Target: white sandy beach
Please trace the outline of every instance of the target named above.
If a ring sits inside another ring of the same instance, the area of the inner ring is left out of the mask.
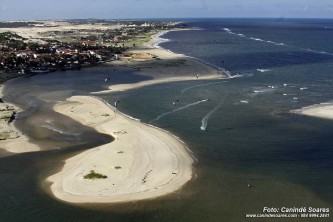
[[[73,203],[113,203],[149,199],[172,193],[178,190],[192,178],[192,168],[193,160],[186,145],[172,134],[163,130],[142,123],[118,112],[95,97],[83,96],[70,97],[66,102],[61,102],[54,107],[55,111],[63,114],[83,124],[94,128],[101,133],[112,135],[116,141],[83,152],[67,160],[62,170],[56,174],[49,177],[48,181],[52,182],[51,190],[54,195],[61,200]],[[157,47],[161,33],[159,33],[148,43],[144,49],[134,50],[130,53],[140,53],[140,55],[155,55],[159,60],[150,59],[138,61],[120,61],[118,65],[124,65],[138,69],[140,74],[150,76],[153,79],[136,83],[111,85],[107,91],[95,92],[95,94],[129,90],[155,84],[181,81],[226,78],[221,71],[179,54]],[[103,179],[87,179],[83,177],[92,171],[108,177]]]
[[[137,69],[139,74],[143,76],[147,76],[153,78],[150,80],[141,81],[136,83],[110,85],[109,89],[97,92],[91,92],[96,95],[103,94],[141,88],[147,86],[166,83],[185,81],[224,79],[228,78],[227,74],[223,70],[219,70],[209,65],[204,64],[182,54],[178,54],[160,47],[158,45],[159,43],[165,41],[160,37],[169,31],[163,31],[155,34],[149,42],[145,43],[143,49],[131,50],[130,53],[137,54],[147,54],[152,55],[158,58],[158,60],[152,60],[150,59],[138,61],[134,60],[117,62],[116,65],[126,65],[127,67]]]
[[[321,118],[325,119],[329,119],[333,120],[333,103],[321,103],[323,104],[318,104],[301,108],[301,109],[290,111],[293,113],[309,116]]]
[[[147,86],[174,82],[189,81],[198,80],[194,77],[190,76],[178,76],[180,77],[175,77],[161,78],[134,83],[128,84],[116,84],[109,87],[111,89],[97,92],[95,92],[90,93],[94,95],[105,94],[115,92],[119,92],[124,91],[141,88]],[[226,79],[220,75],[207,75],[205,76],[200,78],[200,80],[209,80]]]
[[[51,191],[56,198],[70,203],[113,203],[134,201],[155,198],[169,194],[178,190],[191,180],[193,172],[193,159],[189,150],[181,140],[170,133],[161,129],[142,123],[117,111],[111,106],[97,98],[89,96],[74,96],[64,101],[60,101],[54,106],[54,110],[96,130],[99,132],[113,136],[116,140],[101,146],[92,148],[66,160],[62,169],[55,174],[48,177],[47,181],[51,182]],[[159,33],[142,49],[134,50],[130,53],[140,53],[141,58],[148,59],[130,60],[124,60],[114,63],[115,66],[133,68],[141,75],[150,77],[150,80],[128,84],[111,85],[108,90],[99,93],[122,91],[138,88],[150,85],[181,81],[196,80],[221,79],[226,77],[222,71],[185,56],[157,47],[161,33]],[[23,136],[3,143],[6,150],[13,152],[24,152],[41,150],[35,145],[30,143],[27,137]],[[96,173],[108,177],[100,179],[89,179],[83,178],[93,170]],[[151,55],[159,59],[152,59]]]
[[[62,170],[56,174],[48,178],[48,181],[52,182],[51,189],[52,193],[58,198],[64,201],[75,203],[109,203],[124,202],[154,198],[175,192],[190,180],[192,176],[192,168],[193,160],[185,144],[171,134],[162,130],[142,123],[114,110],[99,99],[87,96],[76,96],[70,98],[65,102],[61,102],[54,107],[56,111],[72,118],[83,124],[94,128],[99,132],[111,135],[116,139],[113,142],[85,151],[67,160]],[[104,179],[83,179],[92,170],[108,177]]]
[[[0,141],[0,149],[3,149],[8,152],[16,154],[21,153],[29,152],[33,152],[40,151],[41,150],[39,146],[35,144],[30,142],[28,137],[20,132],[20,131],[13,126],[9,126],[9,127],[17,131],[18,136],[17,138],[9,139],[4,140]]]

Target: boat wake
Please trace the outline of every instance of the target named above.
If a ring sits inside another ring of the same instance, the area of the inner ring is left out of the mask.
[[[201,121],[201,125],[200,130],[205,131],[207,130],[208,122],[210,117],[223,105],[224,101],[224,99],[219,103],[210,111],[205,115]]]
[[[203,99],[205,100],[200,100],[196,102],[192,103],[182,106],[170,111],[163,113],[159,115],[154,119],[149,122],[155,122],[166,116],[171,114],[188,108],[208,101],[208,99]]]

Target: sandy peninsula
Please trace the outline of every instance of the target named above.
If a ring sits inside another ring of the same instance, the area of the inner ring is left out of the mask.
[[[229,77],[225,70],[219,69],[207,64],[205,64],[193,58],[167,50],[159,46],[159,43],[167,41],[167,40],[160,37],[169,31],[164,31],[153,35],[150,41],[146,43],[139,49],[128,51],[131,56],[123,57],[120,61],[112,62],[113,65],[124,66],[133,70],[140,75],[150,77],[150,80],[142,81],[136,83],[124,84],[118,84],[110,85],[107,90],[91,93],[95,95],[123,91],[140,88],[147,86],[166,83],[185,81],[211,80],[218,79],[225,79]],[[177,31],[176,29],[171,31]]]
[[[66,160],[62,169],[55,174],[47,177],[52,194],[58,199],[72,203],[114,203],[135,201],[156,198],[172,193],[180,189],[192,178],[193,172],[192,166],[194,161],[190,151],[181,140],[167,131],[145,124],[122,113],[100,99],[90,96],[73,96],[64,101],[60,101],[54,106],[54,110],[102,133],[113,136],[115,140],[107,144],[87,150]],[[149,80],[135,83],[111,85],[105,92],[95,92],[95,94],[129,90],[155,84],[193,80],[219,79],[228,77],[225,72],[186,56],[166,50],[158,46],[159,42],[164,41],[160,36],[166,32],[162,32],[155,35],[150,42],[138,49],[130,51],[119,60],[111,63],[113,68],[129,68],[137,74],[148,77]],[[29,143],[28,139],[23,135],[5,144],[1,147],[11,152],[24,152],[41,150],[37,146]]]
[[[94,128],[99,132],[111,135],[116,139],[113,142],[85,151],[67,160],[62,170],[56,174],[49,177],[48,181],[52,182],[51,190],[54,195],[61,200],[73,203],[112,203],[133,201],[154,198],[175,192],[190,180],[192,176],[192,168],[193,160],[190,153],[185,144],[176,137],[166,131],[147,125],[125,115],[116,110],[99,99],[88,96],[74,96],[63,102],[58,103],[54,108],[55,111],[70,117],[83,124]],[[93,179],[85,179],[85,175],[88,175],[92,171],[102,175],[107,178]]]
[[[59,172],[49,177],[48,181],[52,183],[51,190],[55,197],[71,203],[110,203],[125,202],[155,198],[172,193],[178,190],[191,179],[193,159],[189,150],[183,142],[170,133],[152,126],[142,123],[115,110],[115,108],[94,97],[86,96],[74,96],[64,102],[60,102],[54,107],[55,111],[67,116],[83,124],[94,128],[101,133],[112,135],[115,141],[86,151],[66,160],[63,169]],[[160,37],[164,32],[155,35],[143,48],[130,51],[126,57],[115,63],[119,66],[125,66],[135,70],[141,75],[148,76],[152,79],[135,83],[111,85],[107,91],[91,93],[96,94],[130,90],[150,85],[180,81],[211,79],[218,79],[227,77],[222,71],[180,54],[177,54],[159,47],[158,42],[163,41]],[[104,178],[94,179],[85,178],[92,173]]]
[[[290,111],[293,113],[298,114],[315,117],[326,119],[330,119],[333,120],[333,103],[323,103],[314,105],[304,107],[300,109]]]
[[[115,108],[94,97],[84,96],[70,97],[66,102],[60,102],[54,107],[55,111],[74,119],[83,124],[94,128],[101,133],[112,135],[116,141],[86,151],[66,160],[64,167],[61,171],[49,177],[48,181],[52,183],[51,190],[55,197],[71,203],[110,203],[125,202],[155,198],[172,193],[178,190],[190,180],[193,174],[192,169],[193,159],[189,150],[183,142],[173,135],[161,129],[142,123],[115,110]],[[217,79],[226,78],[226,74],[222,71],[180,54],[174,53],[158,46],[158,42],[165,41],[159,37],[166,32],[155,34],[152,40],[139,49],[130,51],[126,57],[112,64],[121,67],[126,67],[134,70],[141,75],[150,77],[150,80],[135,83],[111,85],[108,90],[91,94],[96,94],[130,90],[150,85],[180,81]],[[85,179],[91,172],[104,178],[96,179]]]

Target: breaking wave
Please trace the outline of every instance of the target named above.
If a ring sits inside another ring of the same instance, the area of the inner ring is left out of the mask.
[[[240,33],[236,33],[231,30],[232,29],[227,28],[223,28],[224,31],[230,34],[239,36],[240,37],[246,38],[255,41],[264,42],[270,44],[278,46],[285,46],[290,47],[297,48],[301,50],[312,52],[314,53],[328,55],[333,56],[333,53],[325,51],[316,50],[308,48],[299,47],[291,45],[289,45],[285,43],[272,41],[270,40],[266,40],[254,37],[248,36],[247,36],[244,34]]]
[[[263,73],[271,71],[270,69],[256,69],[256,71]]]
[[[245,38],[247,38],[254,41],[264,42],[267,43],[279,46],[283,46],[287,45],[285,43],[275,42],[270,40],[266,40],[259,38],[248,36],[244,34],[240,33],[236,33],[231,30],[232,29],[227,28],[223,28],[224,31],[230,34],[239,36]]]
[[[155,37],[155,42],[153,46],[155,48],[163,48],[160,45],[160,44],[172,41],[169,39],[161,37],[163,36],[169,32],[170,31],[165,31],[160,33]]]

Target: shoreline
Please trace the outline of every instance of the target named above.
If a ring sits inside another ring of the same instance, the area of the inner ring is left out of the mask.
[[[72,203],[119,203],[151,199],[167,195],[181,189],[192,177],[192,165],[194,161],[185,143],[169,132],[143,123],[124,114],[113,108],[102,99],[89,96],[73,96],[65,102],[61,102],[54,106],[54,110],[83,124],[94,128],[99,132],[113,136],[115,140],[107,144],[84,151],[66,160],[63,169],[57,173],[48,177],[47,181],[53,183],[50,187],[51,191],[56,198]],[[92,170],[108,177],[103,179],[83,179]]]
[[[0,149],[5,151],[9,153],[9,155],[11,155],[28,152],[33,152],[40,151],[41,149],[38,145],[31,142],[29,138],[20,131],[15,125],[15,120],[22,110],[17,106],[11,103],[4,101],[3,101],[2,105],[7,105],[13,107],[15,114],[16,112],[15,117],[12,122],[4,123],[1,124],[1,130],[6,132],[10,132],[17,135],[15,137],[6,139],[0,140]],[[1,83],[0,90],[0,98],[3,98],[3,92],[5,85]],[[11,79],[7,81],[5,82],[8,82],[13,80],[15,79]]]
[[[174,29],[172,30],[162,31],[152,35],[151,40],[145,43],[142,49],[136,49],[128,51],[131,53],[142,53],[152,55],[158,58],[158,60],[147,60],[124,62],[116,63],[123,66],[125,65],[130,68],[139,69],[139,73],[144,76],[152,77],[152,79],[138,82],[136,83],[130,83],[109,85],[108,89],[96,92],[91,92],[92,95],[97,95],[106,94],[114,92],[121,92],[153,85],[185,81],[210,80],[229,79],[234,78],[239,76],[232,76],[230,72],[220,67],[205,62],[200,59],[182,54],[179,54],[164,48],[159,45],[170,40],[160,37],[170,32],[189,30],[197,30],[195,29]],[[184,61],[182,65],[173,65],[173,62],[178,60]],[[161,76],[155,76],[158,72]],[[179,69],[183,69],[180,73]]]
[[[115,140],[110,143],[90,149],[66,160],[62,170],[48,177],[47,181],[52,183],[50,189],[54,196],[60,200],[72,203],[119,203],[151,199],[167,195],[176,192],[192,179],[193,171],[194,156],[184,142],[170,132],[148,124],[120,112],[114,107],[99,98],[91,96],[75,96],[67,99],[67,103],[61,102],[54,107],[55,111],[67,116],[85,125],[92,127],[99,132],[113,136]],[[156,84],[190,80],[196,80],[194,76],[183,75],[164,78],[156,78],[152,80],[128,84],[120,84],[112,86],[112,92],[128,90]],[[140,50],[146,53],[157,54],[162,60],[173,59],[181,59],[185,58],[194,62],[191,58],[168,51],[162,48],[156,48],[156,43],[165,32],[156,34],[148,43],[148,49]],[[217,79],[224,78],[219,71],[209,66],[210,71],[214,70],[214,75],[205,75],[202,79]],[[88,181],[84,177],[90,172],[101,174],[107,178]],[[124,147],[130,157],[117,157]],[[197,66],[209,67],[207,65],[194,61]],[[104,120],[99,120],[103,115],[109,117]],[[115,162],[117,166],[109,166]],[[103,94],[111,91],[104,91]],[[87,110],[91,110],[88,115]],[[90,94],[99,94],[95,92]]]
[[[71,203],[118,203],[158,198],[175,192],[182,188],[193,177],[193,164],[195,159],[192,153],[185,143],[168,131],[159,128],[139,121],[125,114],[121,113],[109,104],[92,96],[74,96],[56,104],[54,110],[102,133],[110,135],[116,138],[113,142],[89,149],[65,160],[62,170],[48,177],[46,181],[51,182],[50,189],[55,198]],[[147,63],[153,67],[143,69],[141,73],[154,79],[135,83],[112,85],[105,93],[128,90],[156,84],[194,80],[226,79],[225,73],[220,70],[184,55],[178,54],[162,48],[156,48],[156,40],[166,32],[158,33],[153,36],[144,49],[133,50],[130,52],[142,52],[158,56],[158,60],[120,62],[120,69],[124,64],[131,68],[142,65],[147,66]],[[84,179],[85,174],[89,176],[89,172],[95,172],[107,177],[105,179],[89,180]],[[125,156],[123,150],[118,150],[115,154],[115,150],[127,148]],[[192,73],[197,73],[200,77],[196,77]],[[90,93],[92,94],[104,93],[103,92]],[[117,62],[111,64],[118,66]]]

